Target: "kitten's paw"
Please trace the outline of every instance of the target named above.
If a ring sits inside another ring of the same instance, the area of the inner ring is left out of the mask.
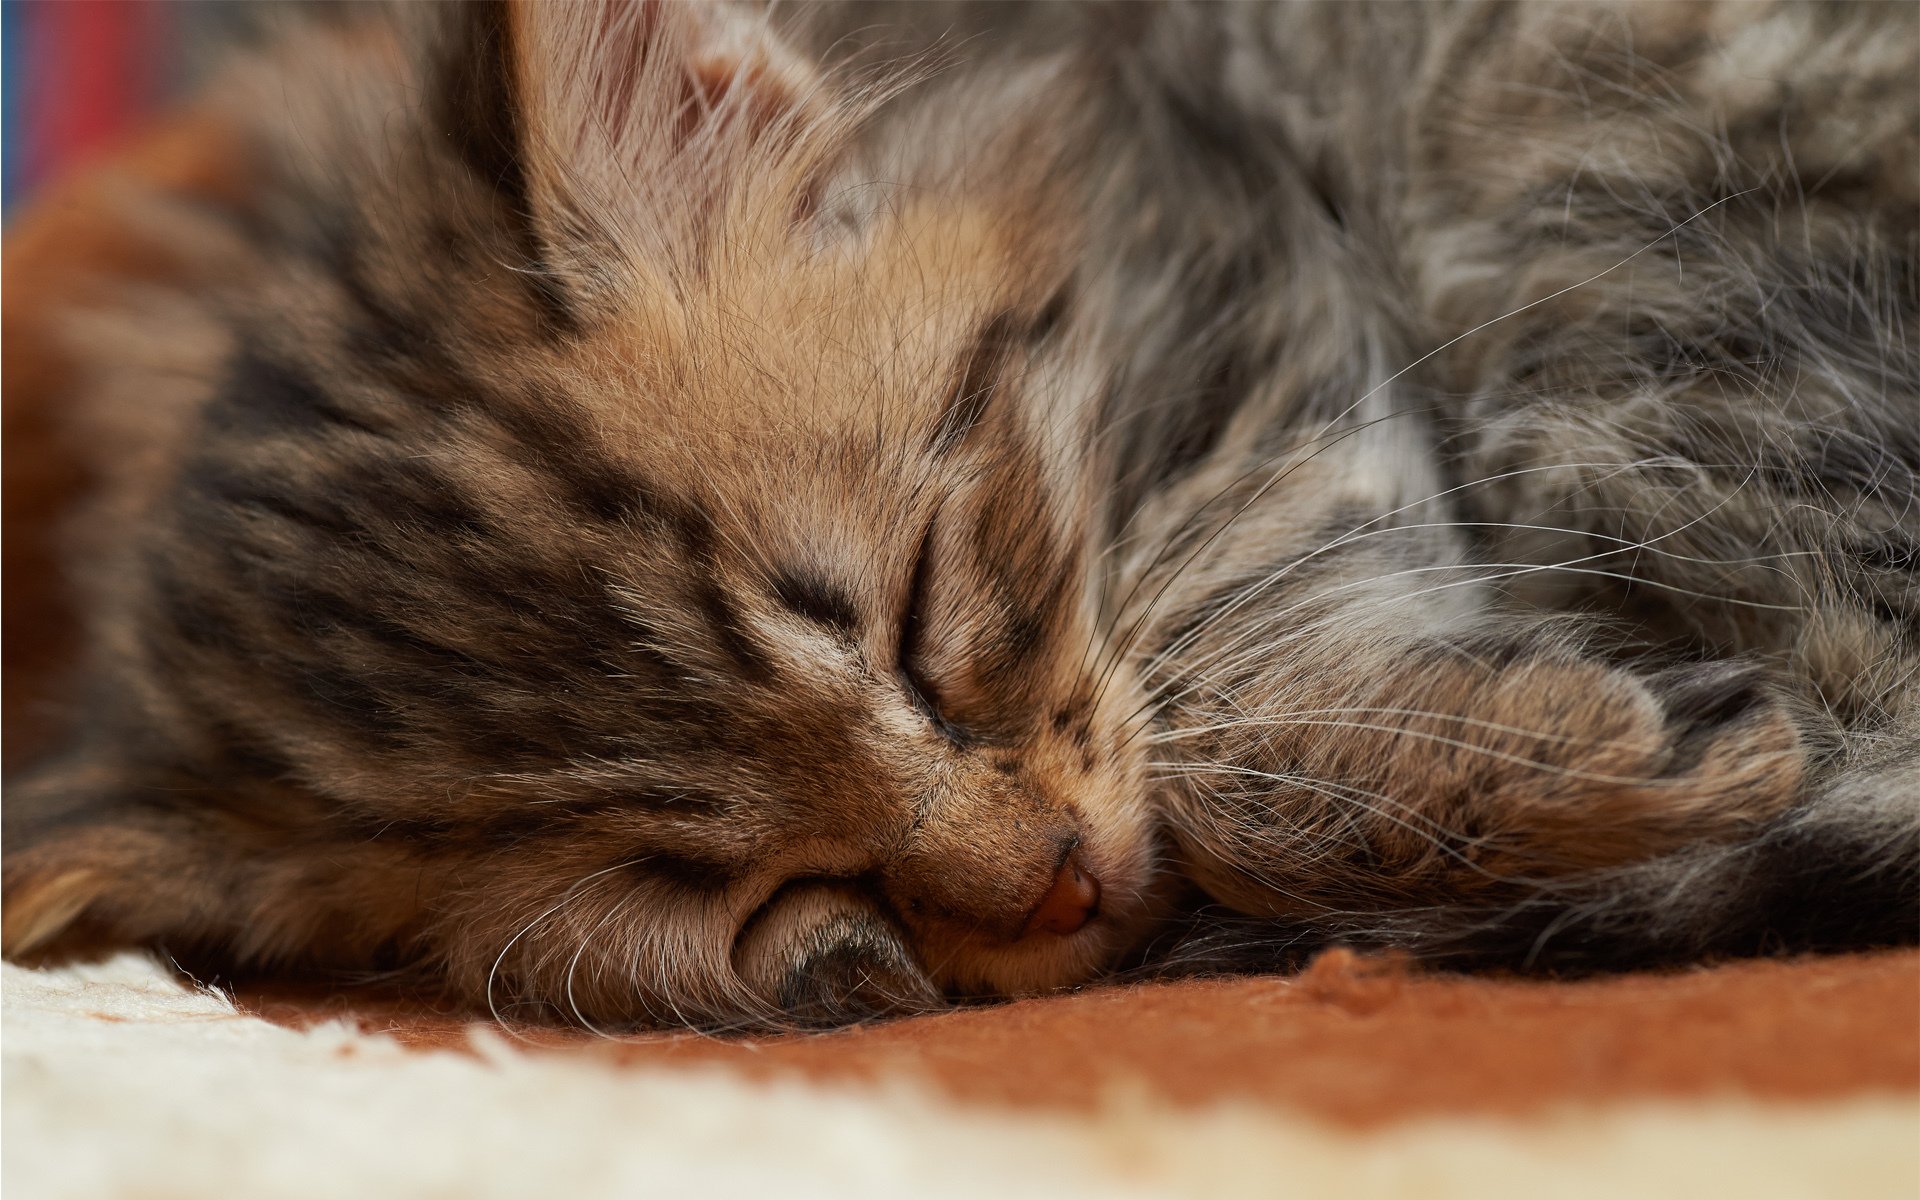
[[[1457,747],[1399,741],[1394,771],[1410,792],[1435,797],[1435,818],[1444,826],[1455,814],[1488,836],[1462,846],[1476,866],[1499,873],[1553,875],[1638,861],[1693,843],[1731,840],[1751,832],[1791,804],[1802,788],[1806,754],[1791,707],[1758,666],[1723,661],[1645,673],[1587,660],[1549,659],[1519,663],[1466,682],[1454,706]],[[1448,722],[1428,722],[1436,732]]]
[[[1165,799],[1191,873],[1216,898],[1244,912],[1264,915],[1461,903],[1657,857],[1691,844],[1734,842],[1755,833],[1803,793],[1807,753],[1793,707],[1756,666],[1721,662],[1648,673],[1567,652],[1490,652],[1436,647],[1400,658],[1396,671],[1305,703],[1289,692],[1289,709],[1254,718],[1215,719],[1221,734],[1187,743],[1195,757],[1181,768],[1185,786]]]
[[[1676,752],[1688,747],[1704,748],[1718,735],[1754,721],[1766,724],[1778,700],[1767,684],[1765,673],[1753,664],[1737,662],[1711,662],[1674,668],[1649,675],[1644,683],[1662,705]]]
[[[921,968],[903,936],[869,899],[847,886],[822,882],[787,889],[758,915],[735,951],[735,966],[742,979],[777,1010],[780,1020],[803,1027],[830,1027],[936,1008],[942,999]]]

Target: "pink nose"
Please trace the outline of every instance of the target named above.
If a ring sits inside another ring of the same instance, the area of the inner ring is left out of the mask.
[[[1022,936],[1040,932],[1064,936],[1078,931],[1097,915],[1100,892],[1099,881],[1083,868],[1076,851],[1069,854],[1061,866],[1049,890],[1030,915]]]

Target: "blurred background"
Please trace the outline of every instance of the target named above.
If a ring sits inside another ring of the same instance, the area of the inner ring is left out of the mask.
[[[42,184],[105,152],[139,128],[145,117],[193,87],[232,42],[255,36],[273,12],[295,6],[288,0],[0,0],[0,152],[4,157],[0,202],[9,214]]]

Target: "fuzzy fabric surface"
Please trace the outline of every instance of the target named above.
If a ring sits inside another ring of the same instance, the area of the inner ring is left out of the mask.
[[[522,1045],[477,1026],[458,1038],[364,1031],[365,1020],[317,1019],[297,1028],[240,1010],[228,996],[190,986],[146,958],[128,955],[97,965],[36,972],[8,965],[4,976],[4,1185],[10,1197],[646,1196],[1075,1196],[1610,1197],[1624,1196],[1897,1197],[1920,1195],[1920,1098],[1911,1090],[1880,1088],[1784,1103],[1723,1090],[1707,1096],[1552,1102],[1525,1116],[1424,1114],[1364,1126],[1220,1091],[1205,1102],[1111,1079],[1091,1104],[1023,1106],[967,1097],[905,1069],[863,1080],[811,1072],[749,1070],[716,1059],[678,1064],[633,1050],[666,1042]],[[1056,1068],[1044,1055],[976,1064],[986,1076]],[[1178,988],[1114,993],[1122,1004],[1153,1015]],[[972,1014],[1004,1025],[1020,1044],[1021,1005]],[[1265,982],[1320,1004],[1326,988],[1309,980]],[[843,1049],[901,1023],[807,1043]],[[1219,1034],[1234,1043],[1232,1009],[1221,1009]],[[1072,996],[1027,1006],[1073,1005]]]

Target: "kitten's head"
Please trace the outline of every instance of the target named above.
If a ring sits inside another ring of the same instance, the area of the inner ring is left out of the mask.
[[[83,932],[199,947],[238,963],[430,964],[468,997],[523,1001],[589,1020],[839,1017],[956,994],[1025,992],[1086,980],[1142,936],[1154,863],[1141,766],[1126,734],[1138,699],[1101,638],[1087,400],[1058,323],[1068,240],[1044,189],[956,145],[942,179],[862,183],[849,104],[746,19],[680,5],[486,5],[435,18],[433,63],[416,71],[374,40],[310,71],[342,79],[282,134],[245,253],[249,283],[211,305],[215,366],[97,599],[102,710],[81,750],[31,782],[9,812],[6,927],[10,953]]]

